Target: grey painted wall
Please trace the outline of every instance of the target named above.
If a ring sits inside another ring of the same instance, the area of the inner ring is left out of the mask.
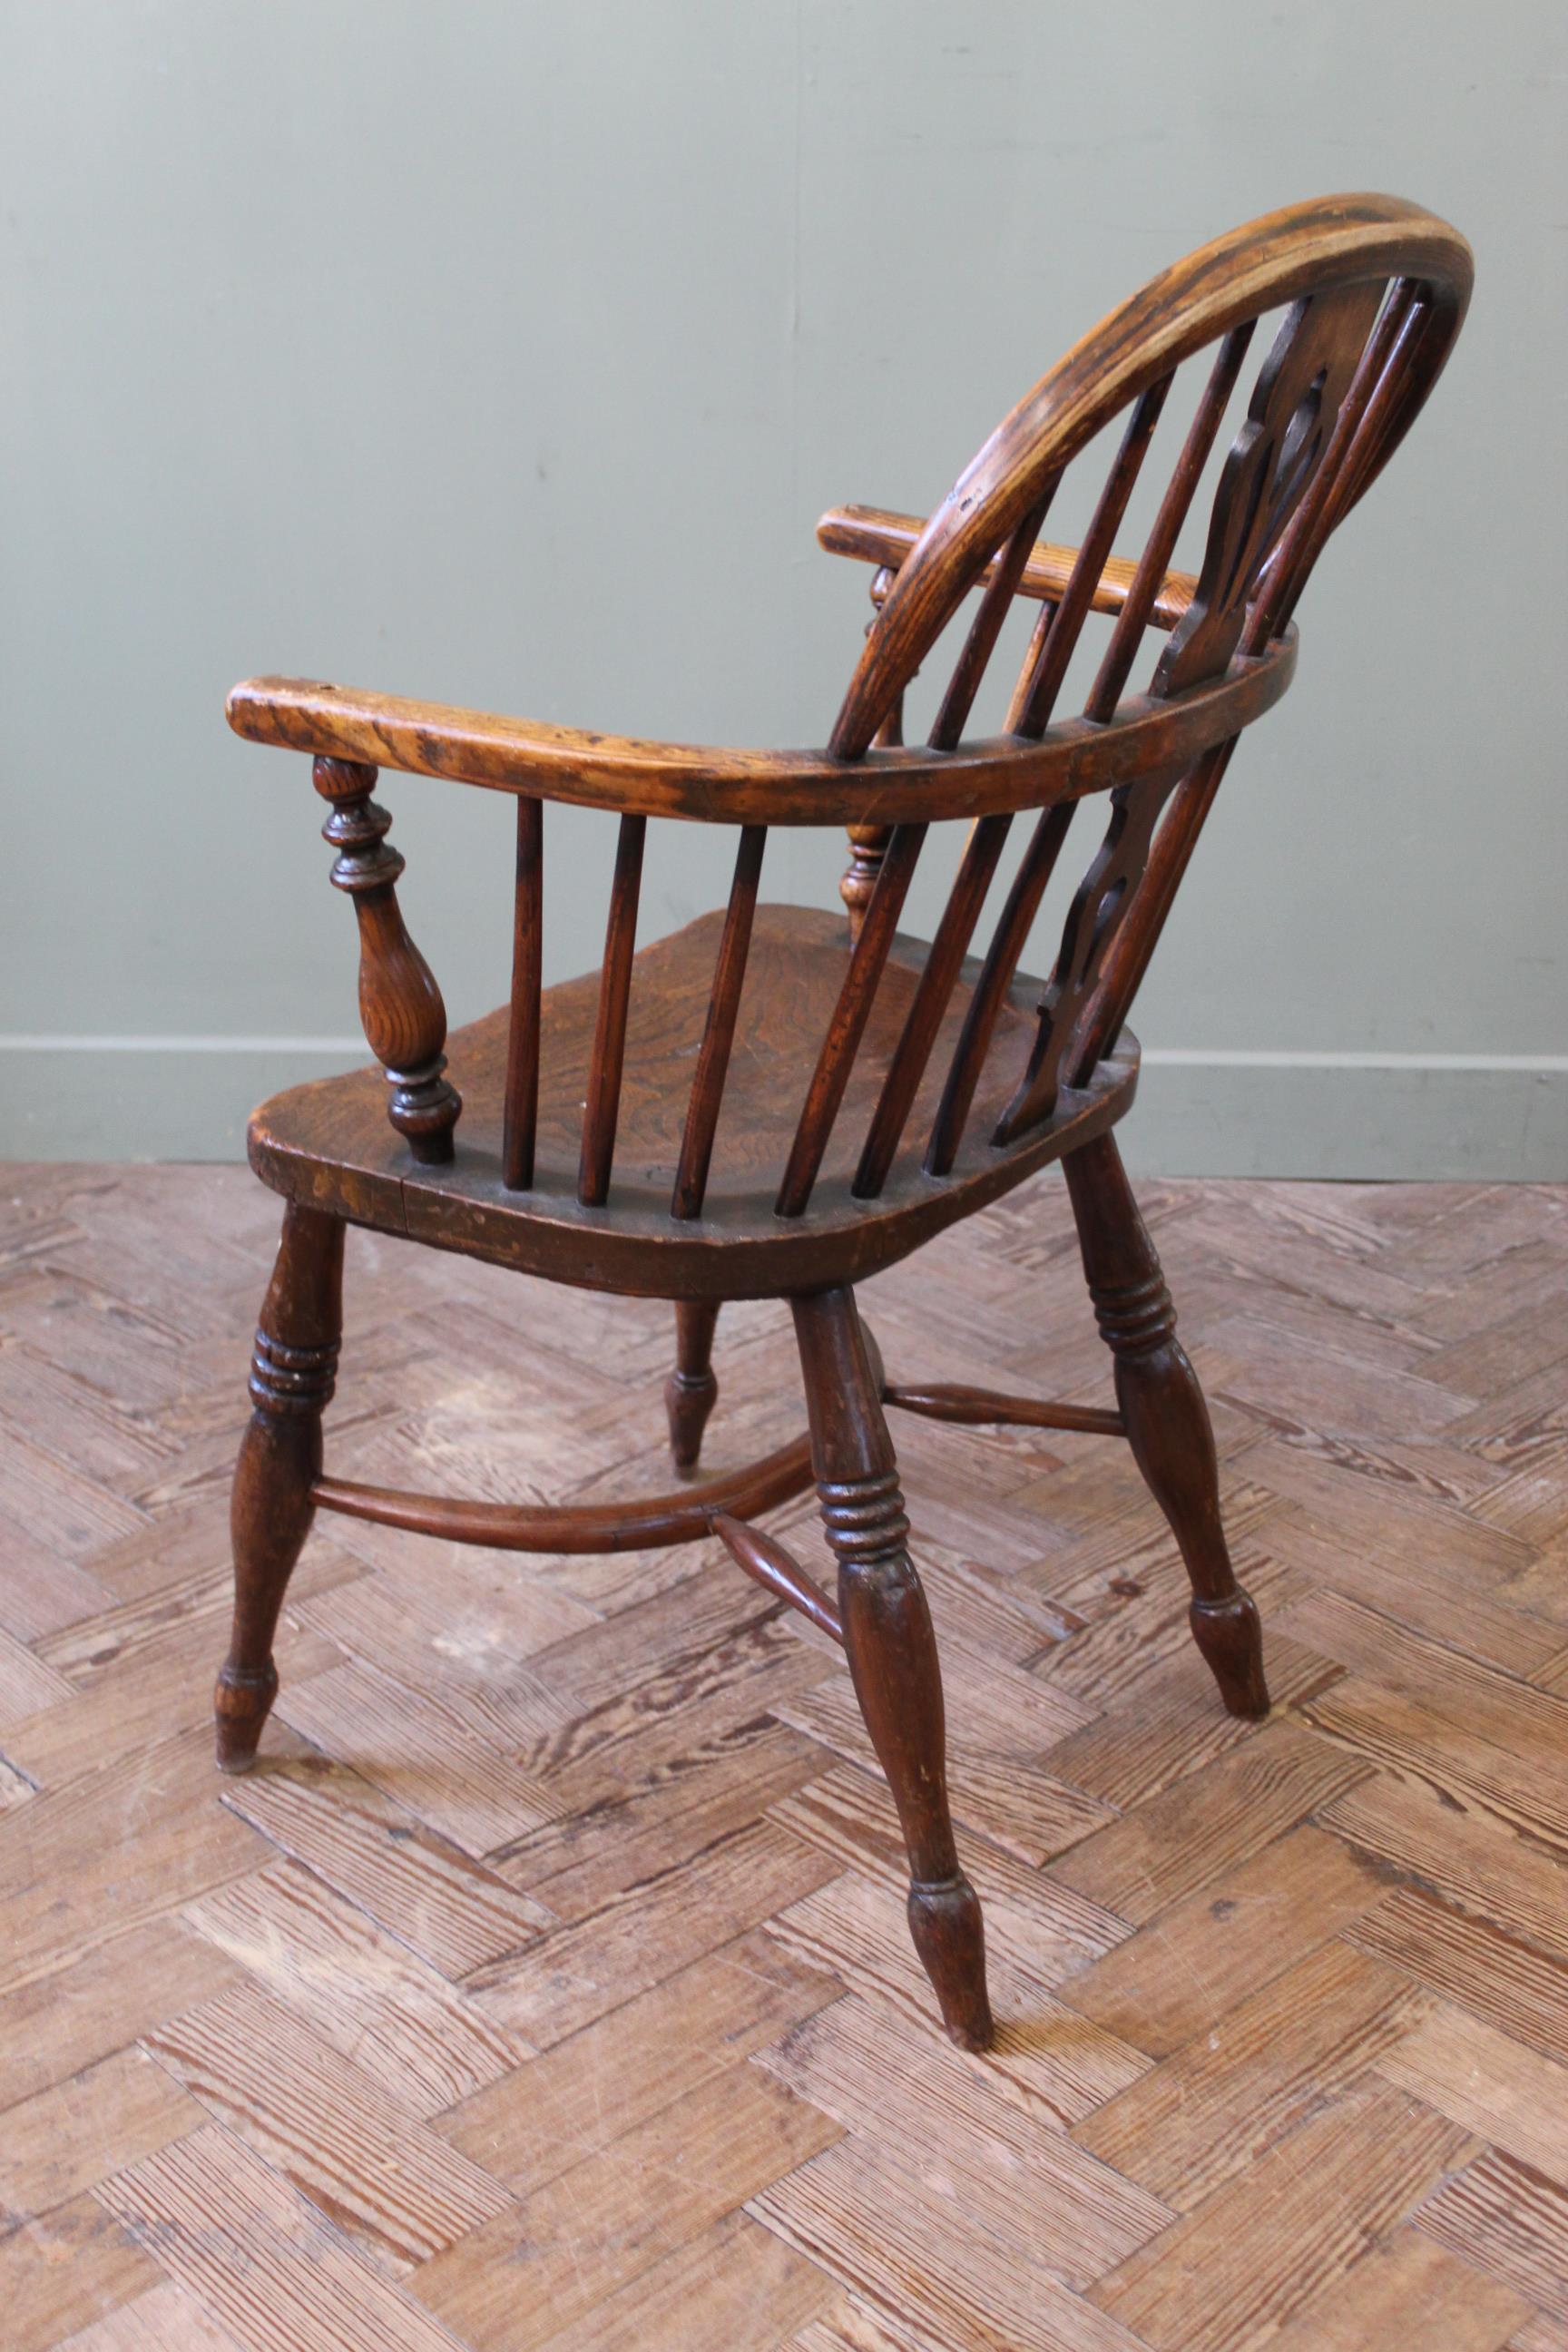
[[[1555,0],[1427,5],[1038,6],[1037,0],[581,0],[412,1],[5,0],[0,121],[0,319],[4,319],[0,636],[5,815],[0,1150],[26,1155],[236,1152],[247,1103],[285,1078],[363,1057],[354,1033],[353,921],[331,890],[305,763],[237,744],[221,723],[223,690],[247,671],[292,671],[612,729],[751,742],[821,740],[859,641],[866,575],[815,550],[816,514],[844,498],[925,509],[1018,394],[1110,303],[1194,243],[1273,204],[1342,187],[1391,187],[1448,214],[1477,247],[1479,293],[1434,407],[1313,584],[1297,691],[1235,766],[1139,1010],[1152,1064],[1131,1139],[1143,1166],[1243,1172],[1549,1174],[1568,1165],[1563,839],[1563,13]],[[491,795],[391,778],[408,916],[462,1020],[506,989],[509,808]],[[552,813],[551,975],[595,961],[612,843],[608,819]],[[721,895],[724,845],[656,827],[643,919],[649,938]],[[794,835],[771,852],[770,889],[829,902],[843,856],[833,836]]]

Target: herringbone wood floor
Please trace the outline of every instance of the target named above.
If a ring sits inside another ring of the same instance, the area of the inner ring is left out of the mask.
[[[1277,1712],[1265,1728],[1227,1720],[1187,1639],[1175,1552],[1117,1443],[899,1424],[907,1489],[943,1649],[962,1843],[986,1906],[1002,2043],[984,2062],[946,2045],[906,1940],[892,1821],[836,1655],[706,1549],[614,1559],[518,1560],[323,1521],[294,1581],[264,1769],[237,1784],[213,1774],[205,1712],[226,1609],[226,1492],[277,1204],[239,1170],[15,1170],[0,1208],[0,2335],[17,2352],[422,2352],[428,2347],[917,2352],[931,2347],[1175,2352],[1547,2351],[1568,2334],[1568,1191],[1172,1183],[1142,1191],[1220,1433],[1232,1541],[1264,1612]],[[356,1235],[329,1459],[346,1472],[502,1497],[668,1484],[658,1391],[670,1346],[668,1311],[560,1292]],[[864,1294],[891,1370],[1098,1399],[1110,1389],[1055,1180],[1022,1192]],[[710,1466],[754,1456],[801,1422],[786,1318],[742,1308],[722,1319]]]

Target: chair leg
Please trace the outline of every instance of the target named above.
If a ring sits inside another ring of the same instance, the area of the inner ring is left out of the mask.
[[[1106,1133],[1068,1156],[1064,1163],[1089,1285],[1100,1333],[1114,1353],[1116,1394],[1138,1466],[1176,1537],[1194,1589],[1189,1615],[1194,1636],[1231,1715],[1248,1718],[1265,1716],[1270,1706],[1263,1670],[1260,1624],[1255,1604],[1235,1576],[1221,1523],[1215,1451],[1208,1412],[1195,1371],[1175,1335],[1175,1316],[1155,1250],[1142,1222],[1114,1139]]]
[[[689,1472],[697,1467],[704,1430],[718,1394],[718,1383],[710,1364],[711,1349],[719,1308],[717,1301],[682,1300],[676,1302],[677,1360],[664,1388],[672,1462],[679,1472]]]
[[[842,1287],[795,1299],[793,1304],[805,1385],[815,1473],[826,1536],[837,1559],[839,1602],[850,1673],[869,1734],[890,1786],[906,1840],[912,1876],[907,1910],[916,1949],[936,1991],[948,2033],[963,2048],[983,2051],[994,2038],[985,1979],[983,1921],[979,1899],[960,1867],[951,1822],[945,1776],[943,1704],[937,1649],[925,1596],[906,1546],[908,1532],[894,1454],[852,1291]]]
[[[279,1685],[271,1648],[284,1593],[314,1514],[310,1490],[322,1467],[321,1415],[332,1394],[342,1325],[342,1223],[321,1212],[291,1202],[286,1207],[279,1255],[259,1319],[249,1384],[254,1409],[242,1442],[230,1500],[236,1598],[231,1644],[214,1692],[217,1762],[231,1774],[249,1769]]]

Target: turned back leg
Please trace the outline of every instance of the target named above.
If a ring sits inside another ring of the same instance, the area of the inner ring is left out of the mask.
[[[794,1301],[811,1428],[814,1467],[826,1534],[838,1563],[838,1591],[846,1649],[858,1699],[897,1806],[911,1864],[909,1918],[918,1953],[935,1989],[948,2032],[963,2048],[984,2049],[994,2034],[986,1991],[981,1905],[959,1865],[947,1797],[943,1704],[936,1644],[925,1597],[907,1548],[908,1529],[893,1451],[852,1292],[843,1287]]]
[[[704,1431],[718,1394],[718,1382],[711,1368],[711,1350],[719,1307],[715,1301],[682,1300],[676,1303],[677,1361],[666,1382],[664,1396],[668,1422],[671,1458],[678,1471],[689,1471],[697,1466]]]
[[[251,1763],[279,1684],[271,1651],[283,1596],[314,1513],[310,1492],[321,1467],[321,1415],[332,1393],[341,1333],[343,1227],[340,1220],[290,1202],[285,1212],[282,1237],[258,1329],[249,1385],[254,1408],[240,1449],[230,1501],[236,1599],[231,1644],[214,1695],[217,1759],[225,1770],[242,1771]]]
[[[1235,1576],[1221,1523],[1215,1451],[1208,1412],[1194,1370],[1176,1337],[1174,1314],[1158,1257],[1138,1210],[1115,1140],[1107,1133],[1068,1156],[1064,1164],[1090,1293],[1101,1334],[1114,1353],[1116,1393],[1137,1465],[1176,1536],[1194,1591],[1189,1616],[1194,1638],[1232,1714],[1247,1717],[1266,1715],[1269,1703],[1263,1672],[1260,1627],[1255,1605]]]

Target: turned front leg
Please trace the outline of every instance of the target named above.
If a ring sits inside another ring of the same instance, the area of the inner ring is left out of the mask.
[[[242,1441],[230,1501],[236,1598],[231,1644],[214,1693],[217,1761],[228,1772],[243,1771],[251,1764],[278,1687],[272,1644],[285,1591],[313,1517],[312,1488],[322,1466],[321,1415],[332,1394],[341,1335],[343,1227],[340,1220],[292,1202],[286,1209],[279,1251],[257,1332],[249,1386],[254,1410]]]
[[[1263,1672],[1260,1626],[1255,1604],[1236,1578],[1221,1522],[1215,1449],[1209,1415],[1197,1375],[1175,1335],[1175,1316],[1157,1255],[1138,1210],[1115,1140],[1107,1133],[1068,1156],[1064,1165],[1098,1327],[1114,1356],[1116,1393],[1136,1463],[1177,1538],[1193,1590],[1189,1616],[1194,1640],[1215,1678],[1227,1710],[1237,1717],[1262,1717],[1270,1706]]]
[[[664,1386],[672,1463],[679,1471],[693,1470],[698,1464],[703,1433],[718,1393],[718,1381],[711,1367],[711,1350],[719,1307],[717,1301],[682,1300],[676,1302],[677,1361]]]
[[[960,2047],[989,2048],[994,2034],[985,1982],[983,1919],[978,1897],[959,1865],[946,1785],[944,1711],[938,1654],[925,1594],[907,1548],[908,1528],[892,1447],[852,1292],[842,1288],[796,1299],[794,1309],[805,1386],[818,1495],[827,1538],[838,1562],[838,1591],[844,1641],[854,1686],[872,1743],[889,1783],[906,1841],[911,1874],[907,1912],[915,1946],[937,1994],[947,2031]]]

